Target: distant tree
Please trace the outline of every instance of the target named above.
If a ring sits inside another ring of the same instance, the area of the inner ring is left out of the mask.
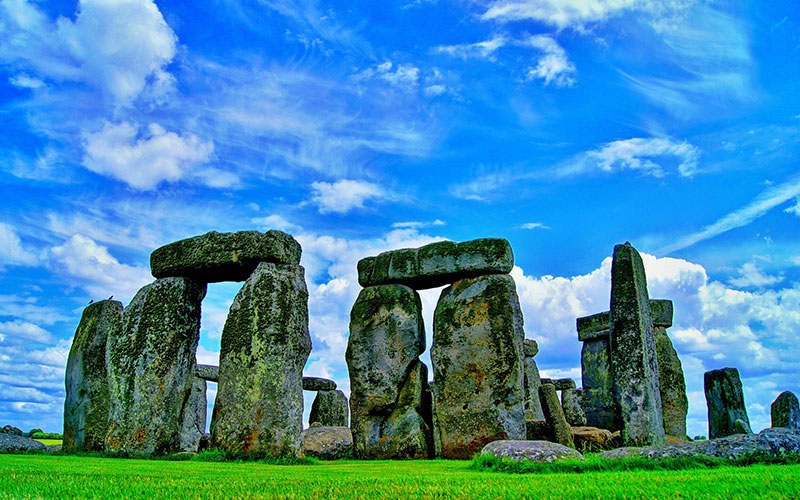
[[[51,433],[37,432],[32,435],[31,438],[36,439],[63,439],[62,434],[56,433]]]
[[[37,433],[41,433],[45,432],[43,430],[38,428],[33,428],[35,429],[31,429],[26,435],[28,437],[34,437],[32,436]]]
[[[23,436],[24,434],[22,430],[18,428],[11,425],[7,425],[2,428],[2,432],[8,434],[12,434],[20,436]]]

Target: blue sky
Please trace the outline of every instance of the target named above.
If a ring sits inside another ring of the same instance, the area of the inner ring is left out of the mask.
[[[346,392],[349,388],[344,357],[350,308],[357,295],[356,262],[366,256],[443,239],[506,238],[512,243],[527,337],[540,341],[539,365],[546,376],[581,378],[575,318],[609,309],[610,257],[614,244],[629,241],[643,253],[652,297],[675,301],[675,324],[669,332],[684,364],[690,400],[689,433],[708,434],[701,376],[705,370],[735,365],[742,374],[753,429],[769,427],[769,405],[783,389],[799,393],[797,333],[800,329],[800,170],[800,8],[794,1],[748,2],[617,0],[409,0],[400,2],[227,0],[194,3],[139,0],[32,1],[0,0],[0,375],[0,424],[61,429],[64,367],[72,335],[87,301],[113,296],[126,304],[138,288],[150,282],[149,253],[159,245],[211,230],[280,229],[294,235],[303,246],[314,347],[305,373],[334,378]],[[239,284],[210,285],[197,359],[216,363],[222,324]],[[422,292],[426,323],[429,327],[439,290]]]

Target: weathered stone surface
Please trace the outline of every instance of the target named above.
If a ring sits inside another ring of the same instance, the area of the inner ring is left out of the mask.
[[[659,327],[668,328],[672,326],[673,322],[673,304],[671,300],[659,299],[652,299],[650,302],[651,314],[654,327]]]
[[[598,455],[606,459],[615,459],[642,456],[650,459],[659,460],[685,456],[705,456],[728,459],[736,458],[755,452],[766,454],[772,456],[781,456],[787,454],[800,453],[800,431],[794,429],[780,428],[766,428],[758,434],[739,434],[721,438],[699,441],[672,444],[660,447],[620,448]]]
[[[539,397],[540,377],[538,367],[533,357],[525,357],[523,362],[524,370],[525,411],[526,413],[526,419],[544,419],[544,415]]]
[[[531,358],[535,357],[539,351],[538,343],[534,340],[530,339],[523,339],[523,356],[526,358],[530,357]]]
[[[772,427],[783,427],[795,429],[800,429],[800,406],[798,402],[798,398],[790,391],[783,391],[771,405],[771,423]]]
[[[314,377],[303,377],[302,383],[303,385],[303,390],[310,391],[332,391],[336,389],[337,385],[335,381],[327,379]]]
[[[186,278],[162,278],[142,288],[123,311],[121,328],[109,334],[107,346],[107,363],[110,398],[109,429],[105,441],[106,451],[136,454],[162,454],[188,450],[181,448],[183,425],[195,381],[196,361],[195,356],[199,337],[201,302],[206,292],[206,285]]]
[[[217,382],[219,381],[219,367],[214,365],[210,365],[198,364],[196,367],[196,377],[200,378],[206,381]]]
[[[349,428],[344,426],[316,426],[303,431],[302,435],[303,449],[305,456],[316,458],[322,460],[334,460],[352,457],[353,451],[353,440],[351,432]]]
[[[424,395],[427,387],[427,367],[417,359],[425,348],[425,336],[419,295],[412,288],[397,284],[369,287],[361,291],[351,311],[350,332],[346,354],[351,386],[350,409],[355,458],[430,458],[433,453],[429,402],[426,406]]]
[[[71,347],[66,367],[65,383],[66,394],[64,408],[63,446],[65,450],[103,451],[105,436],[108,431],[109,397],[106,362],[106,346],[109,333],[120,328],[123,308],[121,302],[105,300],[88,305],[84,310]]]
[[[728,367],[709,371],[704,374],[704,388],[708,409],[709,439],[724,437],[738,433],[734,423],[739,419],[746,423],[746,431],[750,428],[745,405],[741,381],[738,369]]]
[[[550,435],[554,441],[565,446],[574,448],[574,444],[570,427],[567,422],[560,404],[557,393],[553,384],[547,383],[540,386],[540,396],[546,420],[550,428]]]
[[[339,427],[348,425],[348,413],[349,415],[348,401],[343,392],[339,390],[331,390],[327,391],[318,391],[310,409],[309,423],[319,422],[322,426],[329,427]]]
[[[574,380],[570,378],[566,378],[560,379],[551,380],[557,391],[562,391],[570,389],[576,389],[576,384]]]
[[[561,402],[565,417],[570,426],[577,427],[586,426],[586,416],[582,407],[582,391],[578,389],[569,388],[563,390],[561,396]]]
[[[612,448],[612,434],[610,430],[591,427],[581,426],[579,427],[572,427],[571,430],[575,448],[584,452],[590,451],[594,452],[602,450],[607,450]]]
[[[415,289],[435,288],[462,279],[495,273],[504,274],[509,273],[513,266],[513,253],[510,245],[506,239],[478,239],[460,243],[445,241],[434,243],[415,249],[404,249],[384,252],[375,257],[368,257],[358,262],[359,284],[363,287],[387,284],[402,284]]]
[[[200,236],[184,239],[161,247],[152,252],[150,262],[152,274],[158,278],[173,276],[188,277],[200,282],[243,281],[249,277],[260,262],[269,262],[278,264],[299,265],[301,250],[299,243],[289,235],[280,231],[272,230],[263,233],[252,231],[242,231],[234,233],[221,233],[213,231]]]
[[[618,429],[613,393],[613,387],[610,369],[610,348],[607,332],[605,336],[599,336],[591,340],[584,341],[581,357],[583,396],[582,403],[586,418],[587,425],[595,427],[608,429],[613,431]]]
[[[302,371],[311,350],[311,341],[308,328],[307,291],[303,267],[262,262],[244,284],[231,306],[222,334],[221,343],[218,390],[212,416],[211,429],[213,446],[233,451],[262,452],[275,456],[296,456],[302,453],[301,441],[303,404],[302,385]]]
[[[542,440],[549,441],[553,440],[548,422],[544,419],[529,419],[525,421],[526,427],[526,440],[533,441]]]
[[[608,338],[610,325],[610,311],[596,314],[589,316],[577,318],[576,323],[579,340],[583,342],[594,340],[600,338]]]
[[[667,333],[665,326],[654,326],[654,337],[658,360],[660,393],[661,397],[665,433],[682,439],[686,439],[686,421],[688,410],[688,401],[682,365],[677,353]],[[671,305],[671,301],[657,301],[661,303],[667,303]]]
[[[645,272],[640,255],[630,244],[615,245],[612,264],[610,322],[610,363],[614,396],[624,444],[633,446],[660,445],[665,444],[665,438],[659,382],[659,372]]]
[[[47,446],[40,442],[35,440],[14,434],[8,433],[0,433],[0,451],[17,451],[40,450],[48,450]]]
[[[445,458],[470,458],[481,450],[486,443],[502,439],[521,439],[525,437],[523,356],[523,320],[513,278],[508,275],[488,275],[481,277],[457,281],[441,293],[434,315],[434,328],[431,358],[434,369],[434,393],[438,425],[437,431],[441,444],[441,456]]]
[[[179,449],[189,452],[194,452],[198,451],[200,442],[205,432],[207,412],[206,380],[195,377],[189,399],[184,409],[183,423],[180,434],[179,443]]]
[[[481,452],[482,455],[489,455],[501,458],[508,458],[515,461],[550,462],[565,460],[585,460],[583,456],[577,451],[561,444],[545,441],[500,440],[489,443],[485,446]]]

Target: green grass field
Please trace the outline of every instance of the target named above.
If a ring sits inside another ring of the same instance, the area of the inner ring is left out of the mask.
[[[34,439],[37,441],[49,446],[56,445],[62,445],[62,440],[60,439]]]
[[[256,463],[222,463],[187,461],[180,462],[45,455],[0,455],[0,499],[113,498],[147,499],[182,498],[232,499],[245,498],[374,499],[407,498],[411,499],[474,498],[508,499],[569,498],[715,499],[796,498],[800,497],[800,465],[761,465],[668,471],[645,471],[532,474],[510,474],[470,470],[468,461],[350,461],[322,462],[312,465],[279,466]]]

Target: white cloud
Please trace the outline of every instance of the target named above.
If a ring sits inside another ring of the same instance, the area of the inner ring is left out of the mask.
[[[21,0],[10,0],[0,4],[0,60],[28,69],[37,76],[58,81],[77,81],[87,83],[99,89],[119,105],[127,105],[144,90],[149,81],[161,85],[172,78],[163,69],[174,57],[176,49],[176,37],[152,0],[80,0],[74,21],[61,16],[53,23],[32,3]]]
[[[57,308],[47,305],[39,305],[37,297],[25,297],[18,295],[0,295],[0,316],[6,316],[42,324],[51,325],[59,321],[63,321],[67,319]]]
[[[15,86],[21,88],[33,89],[33,90],[41,88],[45,86],[45,84],[42,80],[28,75],[24,73],[19,74],[14,76],[9,79],[10,83]]]
[[[765,274],[755,261],[751,261],[742,265],[739,270],[740,276],[729,281],[731,285],[744,288],[751,287],[757,287],[761,288],[767,286],[776,284],[783,281],[783,276],[772,276]]]
[[[70,279],[68,283],[73,286],[80,286],[96,299],[103,299],[111,295],[125,303],[143,286],[153,280],[148,269],[121,263],[109,253],[107,248],[99,245],[92,239],[79,234],[75,234],[61,245],[54,247],[50,250],[51,264],[54,270]]]
[[[435,53],[440,53],[464,59],[477,58],[493,59],[495,52],[509,43],[509,39],[505,36],[501,35],[497,35],[490,39],[480,42],[468,44],[463,44],[444,46],[437,46],[431,50]]]
[[[135,188],[145,190],[154,189],[161,181],[175,182],[191,174],[196,175],[191,169],[209,160],[213,150],[213,143],[202,141],[191,133],[181,136],[173,132],[169,132],[154,122],[144,131],[140,132],[135,124],[124,122],[116,125],[106,122],[102,130],[86,135],[86,154],[82,163],[91,171],[116,178]]]
[[[444,85],[440,84],[430,85],[425,87],[423,91],[425,95],[429,97],[433,97],[444,94],[448,91],[448,87]]]
[[[529,230],[534,229],[550,229],[550,227],[539,222],[531,222],[529,223],[525,223],[518,226],[516,226],[520,229],[525,229]]]
[[[18,320],[7,322],[0,322],[0,342],[6,345],[13,344],[26,344],[30,342],[43,343],[49,343],[53,342],[53,338],[49,332],[39,326],[27,321]]]
[[[440,219],[436,219],[432,221],[412,221],[396,222],[391,225],[392,228],[399,229],[419,229],[427,227],[443,226],[447,224]]]
[[[394,87],[406,90],[411,90],[417,87],[420,76],[420,69],[412,64],[400,64],[396,65],[389,60],[362,71],[352,77],[357,81],[362,81],[377,78],[386,82]]]
[[[302,227],[289,221],[282,216],[277,214],[270,214],[272,215],[261,217],[256,217],[251,219],[251,222],[258,225],[263,230],[275,229],[291,233],[294,232],[301,231]]]
[[[612,172],[616,170],[625,169],[637,170],[655,177],[662,177],[666,174],[663,166],[653,159],[668,157],[675,157],[679,162],[677,169],[681,176],[690,176],[696,172],[700,152],[698,148],[686,142],[676,142],[668,138],[632,138],[624,140],[619,140],[604,144],[596,150],[587,152],[584,157],[585,161],[595,165],[605,172]]]
[[[494,21],[502,23],[524,20],[537,20],[560,28],[573,27],[579,27],[587,23],[603,21],[622,12],[636,8],[643,3],[636,0],[586,0],[578,2],[570,0],[495,0],[490,3],[485,13],[481,15],[481,20]]]
[[[789,213],[797,216],[800,217],[800,199],[796,198],[795,199],[795,205],[789,207],[784,210],[787,213]]]
[[[558,87],[572,86],[575,82],[573,75],[576,71],[575,65],[569,60],[566,52],[558,43],[555,39],[550,36],[544,35],[534,35],[527,41],[531,46],[539,50],[543,54],[538,60],[536,66],[529,69],[526,76],[527,80],[543,79],[546,86],[552,84]]]
[[[332,183],[320,182],[311,183],[313,191],[311,201],[318,206],[320,214],[333,213],[344,214],[354,209],[364,208],[364,202],[370,199],[384,199],[392,196],[380,186],[371,182],[343,179]]]
[[[22,247],[21,240],[12,226],[6,223],[0,222],[0,260],[0,270],[4,264],[6,265],[16,265],[33,266],[38,263],[37,257],[27,250]]]

